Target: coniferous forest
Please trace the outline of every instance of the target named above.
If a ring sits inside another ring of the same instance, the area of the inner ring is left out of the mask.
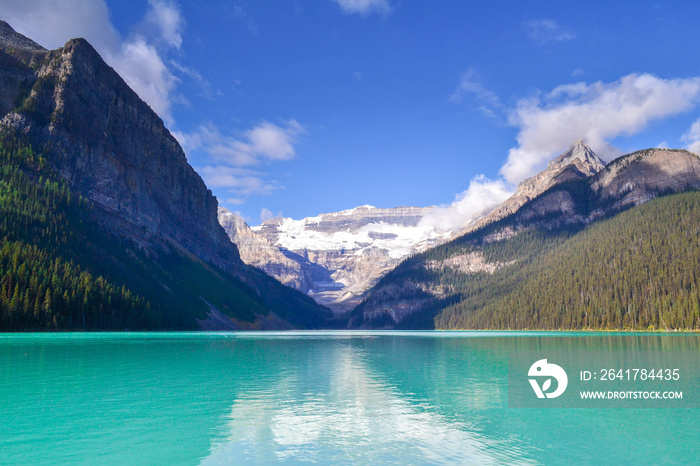
[[[407,291],[406,297],[421,302],[420,310],[399,323],[398,328],[474,329],[561,329],[700,330],[700,192],[695,191],[664,196],[587,226],[564,226],[552,229],[538,228],[524,229],[509,239],[493,242],[483,242],[489,230],[507,226],[506,220],[449,243],[408,259],[379,282],[378,289],[393,284],[414,284]],[[483,254],[485,262],[502,264],[495,272],[464,273],[450,266],[433,267],[428,264],[472,252]]]
[[[467,299],[444,310],[435,321],[437,326],[450,328],[462,326],[495,328],[600,329],[700,329],[700,192],[690,192],[663,197],[624,212],[613,218],[597,223],[557,244],[562,238],[549,239],[542,233],[531,233],[532,236],[545,236],[530,241],[547,241],[551,242],[546,253],[522,258],[523,264],[517,267],[519,277],[508,292],[485,301],[478,309],[473,300]],[[494,249],[490,254],[494,260],[502,253]]]
[[[400,328],[484,329],[619,329],[638,330],[661,329],[700,330],[700,199],[700,191],[665,196],[584,227],[570,226],[548,229],[529,228],[504,241],[484,242],[484,231],[478,231],[410,258],[379,282],[379,286],[394,282],[421,283],[425,285],[404,290],[404,297],[423,300],[423,308],[398,324]],[[160,252],[157,260],[125,240],[110,235],[93,220],[91,202],[72,192],[64,181],[54,173],[44,157],[18,141],[0,141],[0,330],[53,330],[196,329],[212,305],[242,322],[253,322],[256,315],[269,312],[262,297],[237,279],[192,257],[174,251]],[[494,272],[464,273],[453,267],[431,267],[427,264],[470,252],[482,253],[485,262],[503,264]],[[303,326],[318,326],[301,302],[287,311],[297,313]],[[391,324],[389,316],[378,316],[371,325]],[[507,219],[485,229],[503,228]]]
[[[236,278],[180,251],[143,251],[134,245],[107,232],[94,221],[91,211],[95,208],[90,201],[72,192],[64,181],[54,173],[43,156],[17,141],[6,139],[0,142],[0,331],[47,330],[199,329],[198,319],[205,319],[211,305],[242,323],[255,321],[256,314],[267,315],[270,309],[264,298],[282,287],[270,286],[263,296]],[[289,304],[288,309],[274,310],[299,326],[317,326],[316,306],[283,296],[271,296]],[[272,280],[259,273],[262,289]]]

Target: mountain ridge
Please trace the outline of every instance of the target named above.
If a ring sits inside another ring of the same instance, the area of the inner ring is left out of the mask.
[[[492,211],[474,218],[463,228],[445,232],[438,231],[426,221],[436,207],[411,207],[379,208],[368,205],[296,220],[288,218],[272,218],[255,227],[249,227],[238,217],[238,226],[224,223],[229,236],[241,249],[246,249],[244,261],[262,269],[284,282],[308,294],[337,313],[345,312],[361,301],[369,288],[405,258],[450,240],[509,214],[556,183],[591,175],[601,170],[605,164],[579,139],[565,152],[551,161],[545,170],[519,184],[514,195]],[[220,222],[228,221],[220,215]]]
[[[449,323],[461,322],[465,319],[450,320],[449,309],[462,309],[461,303],[472,303],[469,312],[476,312],[498,296],[511,296],[519,286],[512,280],[528,280],[528,275],[522,275],[526,263],[539,261],[549,248],[558,248],[572,232],[585,231],[587,226],[611,217],[663,195],[700,189],[700,157],[685,150],[649,149],[629,154],[613,161],[603,169],[587,176],[575,175],[553,184],[533,198],[524,202],[513,212],[505,215],[497,209],[495,217],[459,238],[408,259],[380,280],[361,304],[348,315],[350,328],[367,328],[388,327],[429,328],[439,322],[443,328],[452,328]],[[543,239],[535,239],[537,234],[544,235]],[[535,328],[543,328],[534,320]],[[504,251],[493,255],[492,251]]]
[[[518,184],[515,193],[500,205],[462,230],[461,234],[465,234],[478,229],[489,223],[494,222],[514,213],[526,203],[538,196],[554,185],[563,182],[592,176],[604,169],[605,163],[579,138],[564,152],[550,161],[545,169],[537,174],[524,180]]]

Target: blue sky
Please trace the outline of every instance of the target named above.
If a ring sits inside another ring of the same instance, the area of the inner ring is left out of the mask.
[[[253,226],[272,214],[298,218],[370,204],[378,207],[445,205],[449,216],[459,219],[503,200],[523,178],[532,175],[579,137],[606,159],[637,149],[659,146],[688,148],[700,153],[700,1],[634,2],[497,2],[380,0],[268,0],[242,1],[136,0],[127,2],[107,0],[0,0],[0,17],[47,48],[57,48],[74,36],[86,37],[102,55],[159,114],[184,147],[189,160],[224,206],[241,213]]]

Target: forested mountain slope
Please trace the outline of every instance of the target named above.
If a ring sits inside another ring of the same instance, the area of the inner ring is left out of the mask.
[[[183,151],[157,115],[126,84],[83,38],[71,40],[61,49],[48,51],[14,31],[7,23],[0,21],[0,133],[2,140],[0,207],[3,213],[0,233],[1,265],[0,329],[166,329],[303,328],[323,326],[330,313],[306,296],[281,284],[257,269],[245,265],[217,219],[217,201],[187,161]]]
[[[0,330],[119,330],[132,329],[272,328],[317,327],[323,322],[315,304],[308,298],[299,300],[296,292],[275,282],[253,268],[249,274],[267,294],[264,298],[253,288],[226,272],[181,249],[143,251],[136,243],[106,231],[94,218],[95,203],[71,190],[67,183],[54,172],[45,158],[20,144],[1,142],[0,147]],[[212,309],[216,309],[220,321],[208,325]],[[269,301],[281,303],[278,308],[271,307]]]
[[[700,159],[690,152],[654,149],[627,155],[613,162],[596,175],[555,185],[538,197],[526,203],[515,213],[447,244],[408,259],[383,279],[349,318],[349,327],[362,327],[512,329],[659,329],[700,329],[700,197]]]

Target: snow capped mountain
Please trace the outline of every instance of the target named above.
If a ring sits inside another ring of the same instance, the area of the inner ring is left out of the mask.
[[[452,237],[452,232],[439,231],[433,226],[421,221],[434,209],[415,207],[379,208],[371,206],[362,206],[357,208],[296,220],[289,218],[277,218],[269,220],[258,226],[250,228],[236,214],[220,209],[219,219],[232,240],[237,244],[243,260],[258,267],[289,285],[307,293],[318,302],[327,306],[336,312],[348,311],[359,302],[364,292],[386,273],[406,257],[448,240]]]
[[[362,255],[367,248],[375,248],[385,250],[391,259],[400,259],[410,254],[440,242],[450,237],[450,232],[437,232],[433,226],[421,224],[420,220],[433,208],[402,207],[391,209],[383,209],[370,206],[362,206],[353,209],[296,220],[286,218],[269,220],[251,230],[266,237],[279,247],[291,251],[314,250],[337,251],[352,251],[356,255]]]
[[[433,217],[436,212],[448,210],[431,207],[411,207],[379,208],[367,205],[347,210],[296,220],[289,218],[275,218],[250,228],[235,214],[220,211],[219,219],[232,240],[238,245],[241,256],[245,262],[262,269],[279,280],[308,294],[318,302],[338,313],[350,310],[361,301],[365,293],[384,275],[409,256],[446,242],[460,235],[515,212],[518,208],[550,187],[567,179],[590,176],[605,167],[591,149],[580,141],[575,141],[569,149],[551,162],[544,171],[522,182],[511,197],[493,210],[489,208],[477,213],[452,230],[443,231]]]

